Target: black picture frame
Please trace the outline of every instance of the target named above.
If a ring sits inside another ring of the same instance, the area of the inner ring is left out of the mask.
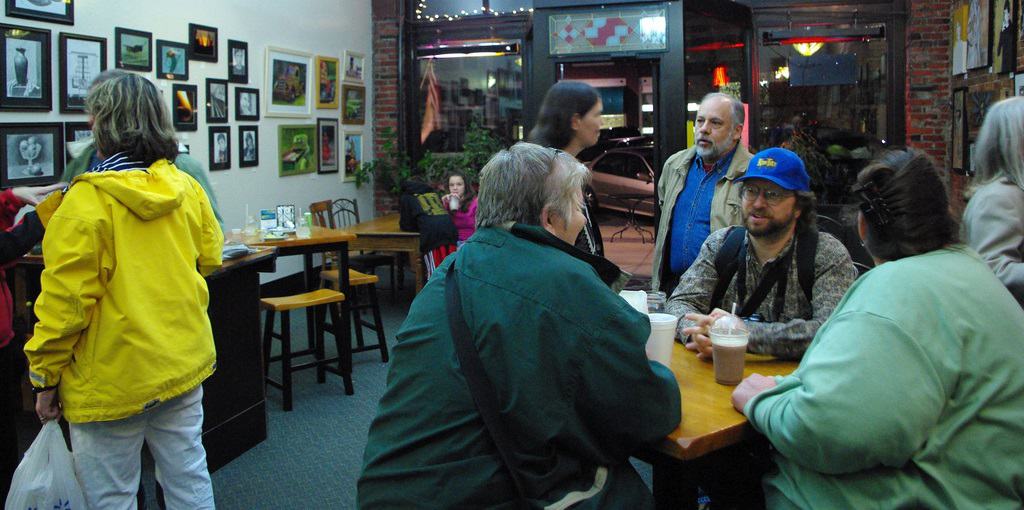
[[[251,167],[259,166],[259,125],[247,125],[245,126],[238,126],[238,165],[240,168]],[[247,145],[247,135],[251,135],[252,143],[251,153],[246,154],[249,149]]]
[[[50,30],[4,24],[0,24],[0,63],[0,82],[3,86],[0,90],[0,110],[27,110],[52,111],[51,34]],[[9,65],[14,71],[14,76],[9,76],[8,69]]]
[[[227,58],[228,70],[228,81],[232,83],[236,83],[249,84],[249,60],[248,43],[229,39],[228,42]]]
[[[17,6],[17,0],[6,0],[6,8],[5,13],[7,16],[69,25],[74,25],[74,0],[63,2],[54,2],[51,6],[63,7],[64,12],[60,14],[53,12],[49,12],[43,8],[36,9],[31,6]]]
[[[61,123],[0,123],[0,188],[8,188],[16,186],[32,186],[56,183],[63,174],[65,158],[64,154],[63,127]]]
[[[222,79],[206,78],[206,123],[224,123],[228,122],[229,116],[228,81]]]
[[[341,155],[339,149],[342,135],[339,120],[332,118],[317,118],[316,139],[317,156],[318,162],[317,173],[321,174],[338,173],[341,166]],[[325,153],[330,159],[325,161],[324,158]],[[324,147],[325,141],[328,145],[327,149]]]
[[[260,121],[259,89],[253,88],[235,87],[235,121]],[[245,104],[242,103],[245,98]]]
[[[222,170],[226,170],[231,167],[230,126],[212,126],[208,128],[209,134],[209,167],[211,171]],[[222,147],[219,145],[222,140],[224,142]]]
[[[115,27],[115,68],[138,71],[151,71],[153,59],[152,34],[148,32],[120,27]]]
[[[190,58],[195,61],[214,62],[218,62],[218,28],[191,23],[189,25],[189,48]]]
[[[185,43],[181,43],[158,39],[155,43],[156,49],[154,67],[156,77],[160,79],[182,81],[187,81],[189,78],[189,45]]]
[[[172,123],[176,131],[197,131],[198,127],[198,89],[196,85],[177,83],[172,85],[171,103]]]
[[[105,38],[80,35],[61,32],[59,36],[59,99],[60,111],[66,113],[85,113],[85,99],[89,88],[94,78],[101,72],[107,70],[107,42]]]
[[[65,149],[68,143],[78,141],[92,136],[91,128],[87,122],[64,122],[64,135]],[[65,150],[66,158],[66,162],[70,162],[73,158],[70,150]]]

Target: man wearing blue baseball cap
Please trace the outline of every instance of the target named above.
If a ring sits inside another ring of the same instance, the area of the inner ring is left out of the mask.
[[[741,185],[742,227],[728,227],[712,233],[704,244],[696,261],[681,278],[667,305],[668,311],[683,318],[680,323],[681,338],[688,339],[687,346],[704,359],[711,360],[711,345],[707,335],[711,322],[737,303],[736,314],[745,320],[750,330],[748,351],[790,359],[799,359],[822,323],[826,320],[857,274],[849,254],[839,240],[816,229],[815,199],[804,163],[797,154],[783,148],[769,148],[753,156],[744,175],[736,179]]]
[[[696,260],[681,277],[666,306],[666,311],[679,316],[679,336],[700,358],[711,362],[713,354],[708,332],[712,322],[736,304],[735,314],[744,319],[749,331],[748,352],[772,355],[780,358],[799,359],[821,326],[856,277],[857,272],[845,247],[836,238],[816,230],[815,199],[804,164],[797,154],[785,149],[771,148],[753,155],[743,176],[739,177],[742,217],[742,226],[726,227],[711,233],[702,246]],[[697,482],[717,508],[763,508],[764,500],[759,479],[769,466],[762,461],[768,457],[757,445],[741,444],[722,450],[702,459],[692,471],[699,473]]]

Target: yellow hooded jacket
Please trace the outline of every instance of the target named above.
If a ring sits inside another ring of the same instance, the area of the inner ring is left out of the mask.
[[[205,192],[195,180],[163,159],[146,169],[87,173],[75,178],[47,224],[43,245],[45,268],[41,277],[41,292],[34,308],[39,321],[25,348],[32,382],[36,387],[58,386],[65,418],[75,423],[114,420],[129,417],[195,388],[216,369],[216,356],[207,309],[209,297],[204,276],[221,265],[223,235]]]

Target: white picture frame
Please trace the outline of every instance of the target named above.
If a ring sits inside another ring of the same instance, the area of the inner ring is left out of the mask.
[[[344,55],[344,59],[342,63],[342,71],[343,81],[360,84],[364,84],[365,58],[365,54],[361,52],[357,52],[352,50],[345,50]]]
[[[1024,96],[1024,73],[1016,73],[1014,76],[1014,96]]]
[[[265,100],[264,117],[308,118],[311,114],[314,101],[313,92],[313,54],[281,48],[268,46],[265,52],[264,94]]]

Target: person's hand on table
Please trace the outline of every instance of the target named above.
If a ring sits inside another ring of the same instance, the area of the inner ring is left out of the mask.
[[[11,190],[15,197],[29,205],[35,206],[53,192],[62,189],[67,186],[67,183],[60,182],[48,186],[28,187],[15,187]]]
[[[57,389],[56,388],[41,392],[36,395],[36,403],[35,407],[37,415],[42,423],[52,420],[59,420],[62,414],[60,406],[59,398],[57,398]]]
[[[712,347],[709,335],[710,329],[712,325],[716,320],[724,315],[729,315],[726,311],[716,308],[709,315],[690,313],[685,315],[684,318],[695,323],[694,325],[683,329],[683,334],[688,336],[689,340],[685,345],[686,349],[696,352],[698,359],[710,361],[712,358]]]
[[[734,408],[738,411],[742,413],[747,402],[752,398],[764,391],[776,387],[776,382],[774,378],[760,375],[755,373],[744,379],[736,388],[732,393],[731,400]]]

